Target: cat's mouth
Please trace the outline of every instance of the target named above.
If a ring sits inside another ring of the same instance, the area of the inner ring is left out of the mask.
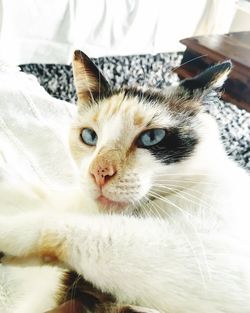
[[[115,209],[119,211],[122,210],[128,206],[128,203],[125,202],[115,201],[108,198],[103,195],[100,195],[97,199],[97,201],[101,206],[104,210]]]

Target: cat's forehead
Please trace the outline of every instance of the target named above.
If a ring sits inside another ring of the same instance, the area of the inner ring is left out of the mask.
[[[99,110],[95,113],[99,115],[101,120],[106,119],[110,120],[119,117],[123,119],[120,121],[131,123],[135,126],[146,126],[156,121],[156,116],[164,118],[164,112],[163,108],[156,104],[154,105],[140,99],[136,97],[130,97],[126,95],[124,91],[113,95],[109,98],[102,100],[99,106]],[[159,123],[159,117],[158,120]]]
[[[130,127],[133,126],[138,128],[159,127],[175,127],[178,119],[178,114],[172,110],[169,105],[170,100],[167,97],[157,93],[147,93],[137,90],[129,89],[131,90],[124,90],[116,91],[107,97],[100,99],[98,99],[88,107],[83,107],[80,110],[80,116],[84,120],[88,120],[95,124],[100,125],[109,123],[110,121],[119,120],[119,123],[124,124]],[[182,114],[179,111],[179,116]]]

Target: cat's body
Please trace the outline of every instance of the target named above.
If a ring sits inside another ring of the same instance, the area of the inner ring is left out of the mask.
[[[80,168],[83,185],[73,198],[77,201],[74,205],[64,197],[51,199],[39,193],[43,203],[43,210],[0,219],[0,249],[15,258],[5,259],[9,262],[59,262],[76,271],[100,290],[111,294],[119,304],[143,306],[168,313],[250,313],[250,236],[249,223],[250,209],[248,192],[250,184],[249,175],[228,159],[223,149],[215,123],[201,108],[201,102],[205,101],[206,91],[227,75],[230,66],[227,62],[213,68],[194,80],[186,81],[180,86],[170,90],[164,94],[133,89],[110,92],[107,83],[87,57],[78,52],[75,56],[75,75],[79,102],[88,104],[79,107],[77,119],[73,125],[70,138],[72,153]],[[58,269],[36,268],[37,272],[48,277],[47,285],[52,285],[50,290],[41,284],[39,295],[34,294],[33,303],[24,300],[25,309],[18,307],[8,312],[29,313],[39,313],[56,305],[55,293],[59,298],[63,288],[58,283],[61,274]],[[52,213],[51,207],[57,211]]]

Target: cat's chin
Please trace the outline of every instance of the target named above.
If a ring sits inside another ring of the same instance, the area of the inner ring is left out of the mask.
[[[96,199],[99,205],[101,211],[105,211],[109,212],[110,211],[117,212],[121,212],[126,209],[129,205],[128,203],[124,202],[115,201],[108,198],[102,195],[101,195]]]

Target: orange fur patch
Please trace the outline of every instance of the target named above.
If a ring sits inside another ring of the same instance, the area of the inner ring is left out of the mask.
[[[38,251],[38,255],[42,258],[45,263],[49,263],[54,262],[52,263],[59,261],[63,262],[67,260],[67,257],[68,253],[67,253],[65,244],[66,240],[62,236],[58,236],[56,235],[58,234],[50,232],[52,233],[47,232],[46,234],[41,237]]]
[[[108,117],[109,115],[110,117],[110,113],[112,109],[112,102],[110,101],[105,101],[105,105],[106,107],[104,113],[104,115]]]
[[[110,115],[112,116],[116,114],[117,112],[118,114],[119,109],[120,109],[118,105],[113,105],[113,107],[111,107]]]
[[[141,114],[137,112],[136,114],[135,112],[134,121],[134,125],[137,126],[142,126],[144,123],[144,118]]]
[[[93,122],[95,122],[96,123],[99,117],[99,112],[95,112],[95,113],[92,118]]]

